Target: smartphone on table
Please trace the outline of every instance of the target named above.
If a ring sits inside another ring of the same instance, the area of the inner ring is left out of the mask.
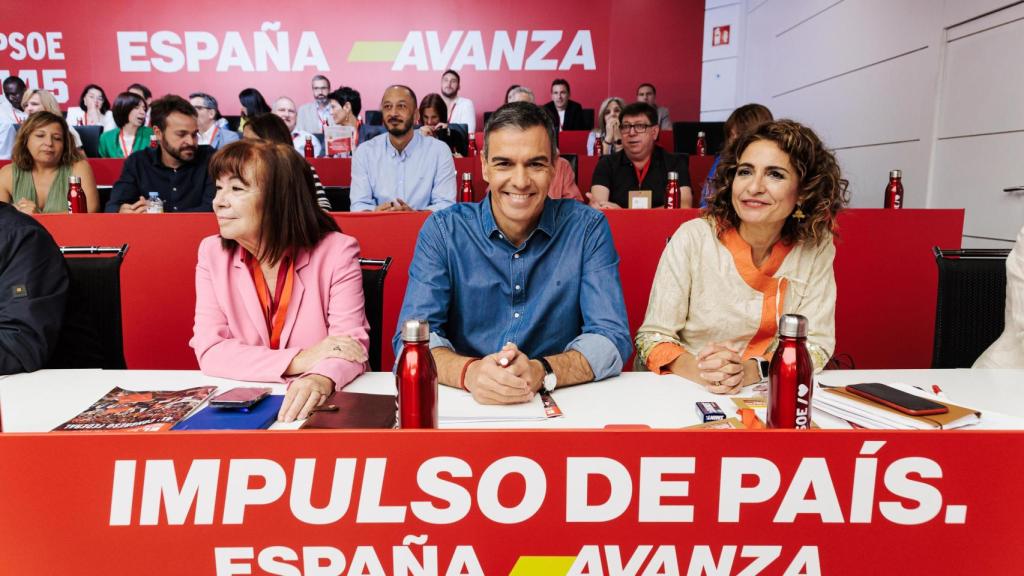
[[[948,407],[940,403],[908,393],[881,383],[865,383],[845,386],[845,390],[860,397],[876,402],[903,413],[914,416],[922,416],[948,413]]]
[[[251,407],[272,393],[272,389],[268,387],[236,387],[221,393],[210,399],[210,405],[226,408],[247,408]]]

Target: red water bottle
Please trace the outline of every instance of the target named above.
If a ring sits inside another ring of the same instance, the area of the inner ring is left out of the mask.
[[[472,157],[478,156],[479,153],[475,137],[475,132],[469,134],[469,138],[468,145],[469,155]]]
[[[899,209],[903,207],[903,201],[904,191],[901,180],[901,170],[891,170],[890,175],[889,182],[886,188],[885,195],[885,200],[884,207],[887,208]]]
[[[474,195],[474,191],[472,185],[472,175],[468,172],[464,172],[462,175],[462,182],[460,192],[460,202],[472,202],[475,200]]]
[[[677,172],[672,171],[668,173],[668,182],[666,188],[664,209],[673,209],[680,208],[681,198]]]
[[[417,429],[437,428],[438,418],[437,404],[438,394],[437,371],[429,346],[429,324],[423,320],[406,320],[402,328],[403,348],[399,357],[396,370],[398,422],[400,428]]]
[[[603,146],[604,142],[603,136],[596,135],[593,147],[593,156],[599,157],[604,154]]]
[[[304,156],[307,159],[311,159],[315,156],[314,152],[314,148],[311,135],[306,135],[305,139]]]
[[[698,132],[696,146],[696,154],[699,156],[706,156],[706,148],[705,133],[701,131],[702,132]]]
[[[68,213],[72,214],[87,213],[87,208],[86,199],[81,186],[81,178],[78,176],[69,176],[68,201]]]
[[[803,315],[787,314],[782,316],[779,322],[779,343],[771,361],[769,369],[769,382],[767,424],[769,428],[809,429],[811,425],[811,401],[813,389],[813,364],[806,344],[807,332],[807,320]]]
[[[158,147],[158,138],[156,135],[152,135],[151,134],[149,147],[153,149],[159,148]]]

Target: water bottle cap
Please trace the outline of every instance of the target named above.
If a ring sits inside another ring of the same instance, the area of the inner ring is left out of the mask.
[[[668,180],[678,180],[678,173],[674,171],[670,171],[667,175]]]
[[[895,169],[897,170],[891,170],[890,173],[890,178],[901,178],[902,174],[901,170]]]
[[[779,321],[779,332],[780,336],[791,337],[807,337],[807,320],[804,316],[796,314],[784,314]]]
[[[152,191],[148,193],[148,195],[150,199],[154,199],[159,198],[159,192]]]
[[[463,181],[471,181],[472,177],[472,174],[468,172],[464,172],[461,177]]]
[[[429,341],[429,326],[428,321],[416,319],[405,320],[402,329],[402,340],[406,342],[424,342]]]
[[[155,134],[150,136],[150,142],[158,140],[158,138]]]
[[[308,135],[308,133],[305,137],[305,139],[308,143],[308,141],[312,141],[312,135]]]
[[[705,132],[701,131],[698,132],[698,137],[705,137]]]
[[[80,184],[81,182],[81,177],[79,176],[72,175],[70,176],[69,177],[69,184]]]

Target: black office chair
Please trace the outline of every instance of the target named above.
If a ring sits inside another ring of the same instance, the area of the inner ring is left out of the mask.
[[[313,134],[314,138],[319,142],[321,153],[321,155],[326,157],[327,153],[325,141],[325,136],[322,132],[320,133]]]
[[[324,190],[331,205],[331,212],[350,212],[350,187],[340,186],[324,186]]]
[[[103,126],[74,126],[75,130],[81,138],[83,150],[88,158],[100,158],[99,147],[99,142],[100,136],[103,131]]]
[[[697,133],[703,131],[705,134],[706,154],[711,155],[719,153],[724,145],[724,122],[673,122],[673,129],[674,151],[678,153],[696,154]]]
[[[441,140],[451,149],[464,157],[468,157],[468,144],[469,140],[468,125],[460,123],[450,124],[449,125],[447,134],[439,133],[434,134]]]
[[[106,206],[110,199],[112,192],[112,186],[106,185],[98,185],[97,188],[98,193],[100,202],[99,203],[99,211],[102,212],[104,211]]]
[[[365,110],[365,119],[366,123],[370,125],[379,126],[383,125],[383,115],[381,111],[377,110]]]
[[[239,132],[239,128],[241,117],[240,115],[223,115],[222,118],[227,121],[228,128],[235,132]]]
[[[485,126],[491,116],[494,112],[492,111],[487,111],[483,113],[483,122]]]
[[[595,111],[594,109],[587,108],[583,108],[584,130],[592,130],[594,125]]]
[[[560,156],[568,161],[573,171],[574,177],[574,182],[578,184],[578,154],[560,154]]]
[[[126,369],[123,341],[121,299],[120,268],[129,246],[125,243],[120,247],[61,247],[69,272],[70,286],[63,324],[57,346],[46,367],[63,369],[80,368]]]
[[[362,271],[365,313],[370,327],[369,334],[370,347],[368,353],[369,364],[372,371],[381,371],[382,345],[383,306],[384,298],[384,284],[386,276],[393,259],[389,256],[382,260],[361,258],[359,260]]]
[[[933,252],[938,268],[938,286],[932,368],[970,368],[975,361],[1001,334],[1004,328],[1006,288],[1006,260],[1009,249],[942,250],[933,246]]]

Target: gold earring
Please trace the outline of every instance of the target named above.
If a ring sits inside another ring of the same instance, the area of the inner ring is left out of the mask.
[[[791,215],[793,219],[797,220],[798,222],[802,222],[806,217],[805,213],[802,210],[800,205],[798,204],[795,211]]]

